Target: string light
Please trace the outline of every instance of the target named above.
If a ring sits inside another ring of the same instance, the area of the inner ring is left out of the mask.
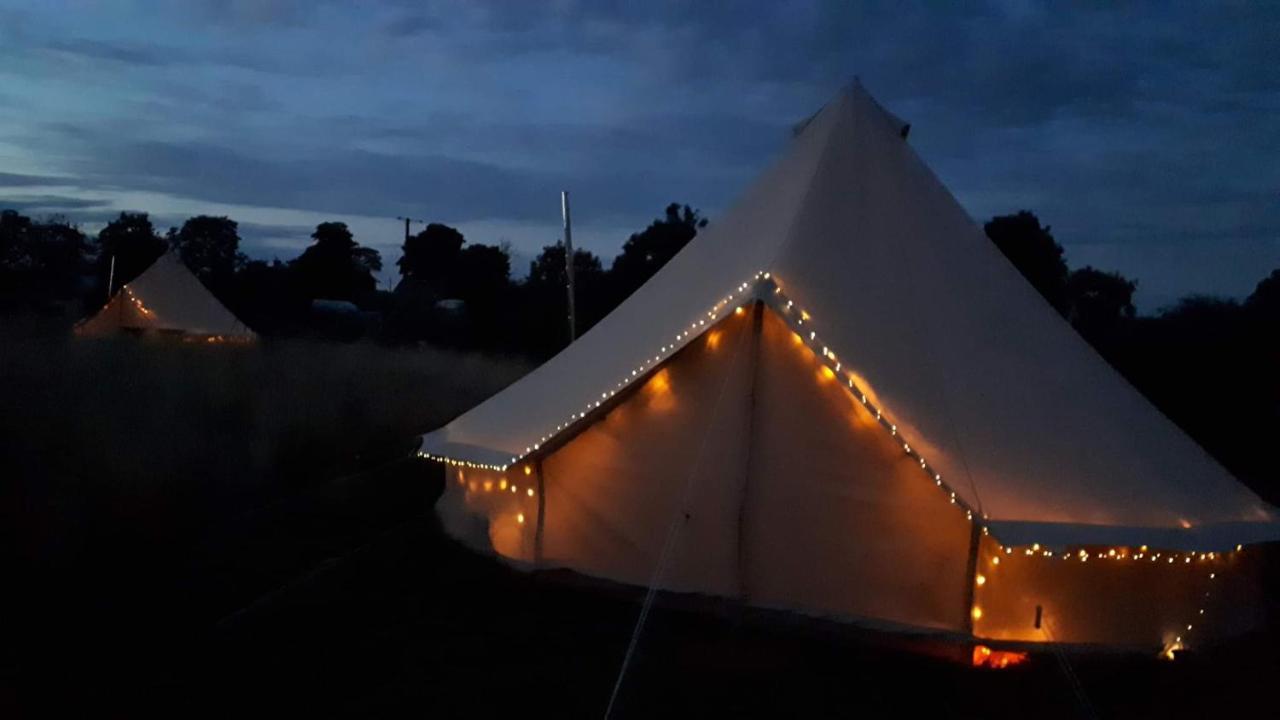
[[[153,312],[145,306],[143,302],[134,294],[129,286],[125,285],[123,288],[127,297],[132,303],[144,316],[149,318],[154,316]]]
[[[642,377],[655,366],[683,347],[693,330],[706,327],[706,320],[714,321],[730,313],[740,315],[745,312],[741,303],[734,303],[745,295],[753,296],[768,304],[787,322],[793,325],[798,343],[804,341],[797,328],[814,318],[803,308],[797,315],[789,313],[795,305],[768,271],[756,272],[753,282],[744,282],[713,305],[702,318],[691,323],[689,329],[674,333],[674,342],[661,345],[657,354],[646,358],[633,369],[629,369],[613,388],[600,393],[600,399],[587,403],[584,411],[571,413],[568,419],[505,464],[485,463],[433,454],[421,450],[418,456],[454,466],[502,472],[538,450],[540,446],[584,420],[605,401]],[[947,496],[950,504],[956,505],[971,522],[976,511],[947,483],[922,454],[904,439],[900,442],[904,453],[916,459],[919,466]],[[850,372],[847,377],[847,390],[893,438],[898,438],[898,427],[887,419],[885,409],[872,403]],[[806,336],[811,346],[833,372],[839,373],[842,368],[835,351],[819,338],[816,330],[810,329]],[[1141,559],[1149,552],[1148,546],[1142,544],[1136,553],[1114,548],[1096,555],[1097,559],[1122,561],[1130,558]],[[1215,553],[1169,553],[1165,560],[1172,565],[1178,557],[1188,564],[1196,557],[1205,562],[1215,560]],[[1060,556],[1066,561],[1075,560],[1086,564],[1092,555],[1086,549],[1064,553]],[[1041,550],[1040,543],[1033,543],[1025,553],[1029,557],[1053,558],[1053,550]],[[982,616],[982,609],[974,605],[971,612],[975,621]],[[985,585],[986,577],[979,574],[975,579],[976,585]],[[1001,546],[1007,556],[1013,554],[1013,548]],[[999,565],[1000,557],[992,556],[992,565]],[[1181,650],[1183,637],[1178,636],[1175,642]],[[532,472],[527,463],[523,468],[526,476]],[[1149,557],[1154,563],[1162,554],[1157,553]],[[527,496],[534,497],[534,489],[527,488]],[[1213,580],[1217,575],[1211,572],[1208,579]],[[1235,545],[1238,553],[1243,545]],[[984,535],[990,532],[983,526]],[[1205,614],[1202,607],[1198,614]]]
[[[675,342],[661,345],[658,353],[645,359],[611,388],[602,392],[599,399],[588,402],[582,412],[573,412],[565,422],[557,424],[554,431],[542,436],[537,443],[525,447],[523,453],[511,458],[509,462],[503,464],[478,462],[420,451],[418,456],[455,466],[504,472],[510,467],[538,450],[541,445],[585,419],[592,411],[601,407],[602,402],[612,397],[682,347],[681,342],[690,338],[690,331],[706,327],[706,320],[715,320],[741,308],[741,302],[734,303],[745,295],[756,296],[765,286],[760,282],[770,274],[762,271],[756,273],[752,280],[741,283],[730,293],[718,301],[705,313],[706,318],[692,321],[688,329],[674,333]]]

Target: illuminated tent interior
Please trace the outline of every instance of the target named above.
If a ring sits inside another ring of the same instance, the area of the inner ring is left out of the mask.
[[[174,336],[186,340],[205,342],[245,342],[254,340],[257,336],[211,294],[174,252],[163,255],[134,280],[124,285],[99,312],[78,324],[75,329],[77,336],[98,337],[123,333]]]
[[[1260,604],[1248,545],[1280,538],[1276,512],[1225,471],[1106,364],[1008,263],[910,147],[905,124],[881,107],[855,80],[800,128],[788,148],[731,209],[593,329],[529,375],[422,439],[420,455],[447,463],[449,479],[437,509],[453,536],[530,567],[563,567],[625,583],[734,598],[747,604],[963,638],[1177,648],[1246,630],[1257,622]]]

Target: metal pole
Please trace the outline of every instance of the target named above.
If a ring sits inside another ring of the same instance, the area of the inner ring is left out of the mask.
[[[568,191],[562,191],[562,212],[564,231],[564,241],[567,282],[569,339],[572,343],[576,338],[575,280],[574,275],[574,252],[572,243],[570,213],[569,196]]]
[[[536,474],[537,494],[537,525],[535,531],[534,560],[535,569],[542,566],[544,538],[544,530],[546,510],[546,489],[543,465],[540,456],[534,464]]]
[[[963,629],[972,639],[974,628],[973,608],[976,600],[976,576],[978,572],[979,553],[982,537],[979,518],[976,516],[971,519],[969,550],[965,576],[967,584],[965,596],[965,608],[963,622]]]
[[[107,301],[110,301],[112,293],[112,287],[114,280],[114,272],[116,260],[114,253],[110,259],[110,263],[109,276],[107,290]]]

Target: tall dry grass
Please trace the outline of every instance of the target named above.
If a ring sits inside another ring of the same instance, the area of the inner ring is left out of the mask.
[[[527,369],[521,362],[433,350],[398,350],[367,344],[334,344],[304,340],[270,341],[249,347],[184,345],[131,339],[85,340],[0,326],[0,495],[13,547],[25,561],[42,564],[70,560],[103,537],[132,536],[141,542],[187,542],[208,525],[295,491],[373,466],[411,451],[416,434],[432,429],[509,383]]]

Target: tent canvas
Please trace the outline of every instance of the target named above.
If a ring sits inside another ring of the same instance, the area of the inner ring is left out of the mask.
[[[519,381],[422,439],[421,454],[450,463],[453,477],[441,506],[456,533],[467,534],[468,514],[484,519],[482,543],[511,558],[637,583],[741,598],[747,602],[846,617],[869,617],[1006,639],[1175,644],[1188,640],[1181,621],[1203,609],[1204,585],[1243,561],[1239,546],[1280,538],[1276,511],[1232,477],[1097,356],[998,252],[906,142],[905,126],[854,82],[803,125],[787,151],[721,220],[711,225],[641,288],[579,340]],[[653,398],[672,393],[673,420],[665,421]],[[1234,612],[1222,633],[1247,625],[1248,612]],[[802,348],[809,371],[777,353]],[[1240,607],[1250,606],[1246,583],[1234,591]],[[733,353],[708,348],[738,336]],[[848,408],[831,407],[836,387]],[[744,331],[743,316],[760,318]]]
[[[105,336],[122,332],[171,334],[190,339],[236,342],[251,341],[257,336],[215,298],[173,251],[160,257],[138,277],[123,286],[100,311],[76,326],[76,334],[83,336]]]

